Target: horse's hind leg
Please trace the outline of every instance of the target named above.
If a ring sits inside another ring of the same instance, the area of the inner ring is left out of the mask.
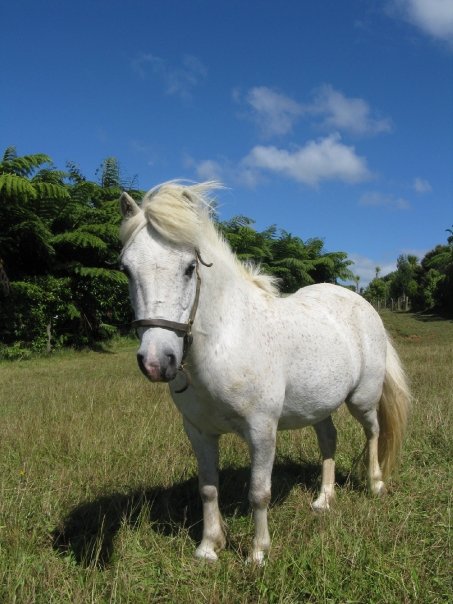
[[[337,433],[331,417],[329,417],[314,425],[322,457],[322,480],[320,492],[318,497],[312,504],[312,509],[317,512],[325,511],[330,509],[330,503],[335,497],[334,487],[335,481],[335,463],[334,459],[336,447],[336,441]]]
[[[203,507],[203,530],[202,541],[194,553],[197,558],[209,560],[217,560],[217,552],[225,547],[226,541],[223,526],[223,522],[218,505],[218,436],[205,434],[200,431],[184,418],[184,426],[191,443],[198,462],[199,489]]]
[[[379,427],[377,408],[377,404],[366,410],[352,398],[347,404],[349,410],[353,416],[363,427],[367,441],[367,471],[368,485],[371,493],[377,496],[384,495],[386,490],[382,477],[382,472],[379,464],[378,453]]]

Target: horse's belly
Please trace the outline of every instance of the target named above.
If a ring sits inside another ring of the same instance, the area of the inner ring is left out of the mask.
[[[280,416],[278,423],[278,430],[296,429],[316,424],[330,415],[341,405],[343,401],[335,401],[334,404],[327,405],[323,404],[318,405],[300,404],[295,409],[292,405],[289,409],[284,407]]]
[[[285,397],[279,420],[279,429],[290,429],[313,425],[331,415],[346,399],[354,382],[354,376],[352,371],[348,371],[344,365],[341,371],[337,371],[334,375],[322,368],[307,375],[299,374],[297,379],[293,379],[286,387]]]

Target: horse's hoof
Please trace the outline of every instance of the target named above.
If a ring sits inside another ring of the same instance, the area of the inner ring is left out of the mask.
[[[311,504],[311,510],[317,514],[323,514],[329,512],[331,508],[329,504],[327,503],[317,503],[316,501]]]
[[[311,508],[313,512],[320,514],[324,513],[329,512],[331,508],[330,503],[334,498],[333,494],[328,497],[325,493],[321,493],[321,495],[311,504]]]
[[[218,557],[214,550],[203,547],[204,548],[200,547],[196,549],[195,554],[194,553],[195,557],[196,558],[200,560],[205,560],[209,562],[214,562],[218,560]]]
[[[386,495],[387,494],[387,490],[383,481],[378,481],[371,486],[371,491],[374,496],[378,497],[382,497]]]
[[[261,550],[253,552],[247,557],[246,562],[247,564],[256,566],[257,567],[264,567],[266,562],[265,557],[265,552]]]

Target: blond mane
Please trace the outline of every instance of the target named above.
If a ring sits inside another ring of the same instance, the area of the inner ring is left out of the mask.
[[[212,219],[214,203],[212,192],[223,187],[220,183],[213,181],[196,184],[187,185],[177,181],[170,181],[155,187],[146,193],[143,199],[140,212],[122,222],[120,233],[120,237],[124,246],[133,237],[135,233],[149,223],[161,236],[172,242],[197,248],[202,250],[207,244],[216,246],[223,257],[224,262],[234,265],[241,275],[260,289],[273,296],[278,295],[278,290],[275,278],[261,273],[259,267],[249,263],[245,264],[238,260],[228,244],[217,230]]]

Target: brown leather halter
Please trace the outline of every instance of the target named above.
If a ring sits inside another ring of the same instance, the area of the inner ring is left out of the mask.
[[[195,250],[196,256],[196,264],[195,268],[196,274],[196,289],[195,296],[191,311],[187,323],[181,323],[164,319],[156,318],[150,318],[134,320],[131,324],[133,328],[144,327],[156,327],[170,330],[184,335],[183,352],[181,363],[178,370],[182,372],[186,379],[186,383],[181,389],[175,390],[175,394],[185,392],[191,383],[190,375],[184,365],[185,360],[193,341],[192,330],[192,326],[194,322],[198,306],[201,286],[201,278],[199,272],[199,262],[207,267],[211,267],[214,263],[208,263],[204,262],[197,247]]]

